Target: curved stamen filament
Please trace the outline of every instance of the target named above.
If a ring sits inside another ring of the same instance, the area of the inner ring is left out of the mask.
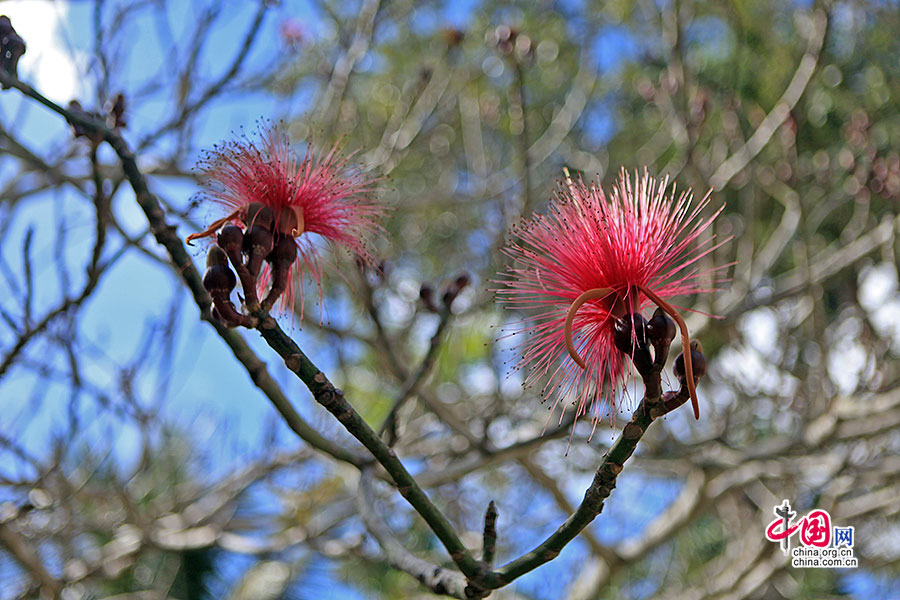
[[[637,288],[652,301],[658,305],[662,310],[669,314],[677,324],[681,332],[681,337],[688,390],[691,400],[695,418],[699,420],[699,404],[694,380],[691,356],[690,337],[686,323],[677,311],[670,305],[655,293],[643,286],[637,284]]]
[[[214,236],[218,229],[223,225],[237,218],[239,211],[237,210],[230,214],[213,222],[208,228],[201,232],[191,234],[185,238],[186,245],[192,245],[191,242],[195,239]]]
[[[305,222],[304,215],[302,209],[295,209],[295,212],[297,220],[297,224],[291,231],[292,237],[298,237],[305,232]]]
[[[614,292],[609,288],[594,288],[583,293],[573,302],[568,310],[565,321],[564,330],[564,338],[567,350],[572,358],[582,369],[586,369],[586,363],[579,355],[573,343],[572,328],[574,318],[578,310],[583,304],[589,300],[599,298],[605,298]]]

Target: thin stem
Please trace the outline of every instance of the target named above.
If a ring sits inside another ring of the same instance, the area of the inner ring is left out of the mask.
[[[414,577],[434,593],[464,599],[471,597],[466,593],[467,581],[459,572],[442,567],[417,557],[407,550],[393,535],[383,517],[377,513],[372,468],[363,468],[360,473],[359,490],[357,497],[357,506],[359,514],[367,530],[381,547],[389,563],[394,567]]]
[[[498,512],[495,502],[491,500],[486,511],[484,520],[483,541],[483,553],[482,560],[487,567],[492,567],[496,548],[496,540],[497,536],[496,523],[498,516]]]
[[[438,353],[444,340],[444,332],[452,317],[452,313],[449,306],[445,305],[441,310],[440,319],[437,329],[433,335],[427,352],[416,372],[408,376],[396,398],[389,413],[379,431],[380,435],[387,434],[387,443],[392,446],[397,442],[397,417],[400,410],[407,400],[417,393],[423,381],[431,374],[437,359]]]
[[[514,560],[497,570],[487,573],[476,582],[488,589],[496,589],[507,585],[517,578],[554,559],[562,549],[590,524],[602,510],[606,499],[614,488],[625,463],[633,454],[640,440],[654,420],[668,412],[663,403],[663,397],[646,391],[659,389],[659,385],[651,385],[651,380],[659,381],[660,373],[654,370],[645,376],[645,395],[617,440],[604,457],[596,472],[592,483],[586,491],[582,502],[575,511],[553,534],[531,551]]]

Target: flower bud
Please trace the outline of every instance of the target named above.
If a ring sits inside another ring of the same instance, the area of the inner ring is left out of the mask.
[[[227,256],[222,248],[217,246],[211,246],[207,254],[206,261],[206,266],[209,267],[216,265],[227,266],[228,262]]]
[[[457,278],[446,287],[442,296],[442,301],[444,305],[449,307],[461,291],[469,284],[470,280],[469,275],[464,272],[456,277]]]
[[[266,261],[271,263],[276,267],[290,267],[296,259],[297,253],[297,247],[293,237],[286,235],[279,235],[277,241],[274,245],[273,249],[266,257]]]
[[[661,347],[669,347],[676,336],[676,326],[673,320],[667,316],[663,310],[657,307],[648,323],[646,329],[648,341],[656,348]]]
[[[21,56],[26,50],[26,46],[22,37],[18,35],[7,16],[4,15],[0,17],[0,68],[13,78],[17,78],[17,64]],[[10,87],[4,84],[3,89]]]
[[[440,311],[435,303],[435,296],[434,289],[428,284],[422,284],[419,296],[428,311],[436,313]]]
[[[227,298],[236,285],[236,277],[232,270],[228,267],[228,259],[223,250],[217,246],[213,246],[210,250],[207,256],[207,268],[203,278],[203,286],[213,297],[223,297]]]
[[[615,320],[613,335],[616,348],[628,356],[632,356],[637,349],[642,349],[647,346],[646,325],[646,321],[640,313],[632,313],[619,318]]]
[[[699,381],[705,374],[707,369],[707,363],[705,357],[702,352],[702,345],[699,340],[692,340],[690,344],[691,350],[692,371],[695,382]],[[674,363],[673,370],[674,375],[682,385],[685,385],[685,376],[684,353],[679,354]]]
[[[261,225],[252,225],[243,239],[243,252],[249,256],[247,263],[247,269],[253,277],[257,277],[259,273],[263,261],[272,251],[274,247],[274,237],[271,231]]]
[[[244,235],[241,228],[232,224],[228,224],[223,227],[217,235],[217,244],[225,251],[227,255],[232,256],[235,254],[239,255],[243,245]]]
[[[262,308],[267,311],[271,309],[277,300],[285,291],[289,283],[290,271],[297,254],[297,247],[292,235],[278,234],[273,250],[266,257],[266,261],[271,264],[272,283],[269,292],[262,303]]]
[[[248,228],[257,225],[265,229],[271,230],[274,222],[274,216],[272,210],[267,206],[258,202],[254,202],[247,205],[246,212],[242,219]]]

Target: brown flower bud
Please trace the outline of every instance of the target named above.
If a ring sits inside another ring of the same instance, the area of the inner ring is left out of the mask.
[[[705,375],[707,368],[707,363],[705,357],[702,352],[702,345],[699,340],[692,340],[690,344],[691,350],[692,371],[695,383],[697,382]],[[684,361],[684,354],[680,353],[676,359],[673,368],[673,372],[675,376],[682,385],[686,385],[686,375]]]
[[[250,273],[253,277],[257,277],[259,273],[263,261],[272,251],[274,247],[274,237],[270,229],[257,224],[250,227],[243,240],[243,252],[248,255],[247,268]]]
[[[274,222],[274,216],[272,210],[267,206],[258,202],[253,202],[247,207],[245,215],[242,215],[242,219],[245,225],[249,228],[255,225],[260,226],[265,229],[271,230]]]
[[[10,20],[5,14],[0,17],[0,68],[13,78],[17,78],[17,64],[21,56],[26,50],[26,46],[24,40],[16,32],[12,25]],[[3,85],[3,89],[7,89],[11,86]]]
[[[648,340],[655,348],[665,345],[667,347],[671,344],[676,335],[676,326],[673,320],[667,316],[663,310],[657,307],[648,323],[646,331]]]
[[[459,29],[452,27],[442,29],[441,34],[448,47],[452,48],[461,44],[465,36],[465,32]]]
[[[616,348],[628,356],[632,356],[636,350],[646,348],[647,344],[646,325],[646,321],[640,313],[631,313],[615,320],[613,335]]]
[[[211,246],[207,254],[206,261],[207,267],[217,265],[228,266],[228,261],[227,256],[222,248],[215,246]]]
[[[297,247],[293,237],[289,235],[278,234],[273,250],[266,257],[266,261],[272,265],[272,284],[268,294],[262,303],[262,308],[267,311],[271,309],[277,300],[287,288],[290,271],[297,254]]]
[[[125,98],[122,93],[118,93],[113,99],[110,107],[108,111],[109,115],[109,120],[111,128],[124,128],[128,125],[124,119],[125,107]]]
[[[103,138],[103,133],[94,127],[87,126],[67,116],[67,121],[71,124],[73,131],[75,137],[86,137],[95,144],[99,144]],[[67,107],[69,112],[75,117],[96,122],[103,119],[96,113],[85,110],[78,100],[71,100]]]
[[[676,326],[673,320],[661,309],[657,308],[650,319],[647,324],[647,337],[654,350],[654,365],[658,370],[662,370],[667,360],[672,342],[676,334]]]
[[[244,235],[241,228],[232,224],[227,224],[217,233],[217,242],[218,246],[225,250],[226,254],[230,257],[236,254],[239,256],[243,246]]]
[[[227,298],[236,285],[236,277],[232,270],[228,267],[227,257],[222,249],[217,246],[213,246],[210,250],[207,256],[207,268],[203,278],[203,287],[215,298],[222,297]]]
[[[419,295],[426,309],[435,313],[439,312],[437,305],[435,303],[435,296],[434,289],[428,284],[422,284]]]
[[[273,249],[266,257],[266,261],[272,263],[276,266],[291,266],[296,259],[297,253],[297,247],[293,237],[286,235],[279,235],[277,240],[274,245]]]

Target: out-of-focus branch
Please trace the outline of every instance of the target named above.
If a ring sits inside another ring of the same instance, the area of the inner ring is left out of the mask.
[[[307,443],[336,459],[356,465],[363,465],[366,459],[324,437],[303,419],[268,372],[265,366],[238,332],[228,329],[211,317],[211,298],[202,286],[202,280],[174,227],[166,222],[165,214],[156,198],[151,192],[133,154],[120,134],[103,123],[83,114],[75,114],[51,101],[28,85],[0,71],[0,83],[13,87],[25,95],[39,102],[70,121],[97,133],[112,147],[121,161],[125,175],[134,191],[136,200],[149,222],[151,231],[156,239],[169,253],[174,268],[190,290],[204,320],[210,323],[228,345],[237,359],[244,367],[258,388],[265,393],[293,431]],[[0,367],[0,376],[11,361],[7,359]]]
[[[723,189],[732,178],[745,168],[750,162],[768,143],[776,131],[785,121],[802,96],[816,68],[824,41],[829,18],[828,13],[822,9],[816,9],[811,16],[811,30],[807,49],[785,91],[773,108],[766,116],[746,143],[719,166],[710,178],[710,185],[716,189]]]
[[[18,534],[10,529],[6,523],[0,522],[0,543],[38,583],[43,594],[54,599],[59,598],[62,588],[61,583],[49,573],[32,545],[28,543]]]
[[[350,75],[357,61],[361,59],[368,50],[369,42],[373,33],[375,21],[379,6],[381,0],[365,0],[360,10],[356,28],[351,44],[345,53],[339,58],[334,67],[327,87],[323,94],[319,103],[319,120],[325,123],[331,124],[338,113]]]
[[[361,471],[357,499],[358,512],[368,531],[383,550],[388,561],[392,566],[412,576],[429,589],[435,593],[465,600],[470,597],[466,593],[467,581],[460,573],[446,569],[417,557],[405,549],[389,530],[383,519],[375,514],[375,497],[371,470],[365,468]]]
[[[86,269],[87,278],[80,291],[73,296],[66,296],[58,307],[50,311],[38,322],[32,325],[31,310],[32,306],[32,277],[29,251],[31,235],[27,234],[25,240],[24,256],[25,264],[24,270],[26,281],[26,296],[23,303],[25,312],[23,330],[16,341],[3,357],[0,367],[0,378],[3,377],[29,343],[46,330],[56,320],[84,303],[93,293],[103,275],[114,261],[113,259],[101,265],[100,261],[106,241],[106,231],[109,218],[109,201],[103,194],[101,180],[95,194],[96,232],[90,260]],[[9,77],[2,73],[2,78]]]
[[[661,397],[651,398],[645,397],[635,410],[630,422],[626,424],[619,437],[607,453],[595,474],[593,481],[585,493],[584,500],[557,530],[532,550],[495,571],[486,574],[478,581],[491,590],[507,585],[519,577],[554,559],[567,544],[571,541],[601,513],[606,499],[615,487],[618,476],[623,470],[624,464],[633,453],[638,443],[657,415],[664,413],[665,409],[660,406]]]
[[[441,311],[438,325],[431,339],[428,349],[417,370],[407,378],[396,397],[389,413],[380,429],[380,434],[385,435],[389,446],[393,446],[397,439],[397,416],[400,410],[407,400],[416,393],[419,387],[432,371],[444,338],[444,333],[452,317],[452,312],[449,304],[445,304]]]
[[[569,514],[574,512],[575,508],[562,491],[556,481],[546,473],[528,457],[518,458],[519,462],[536,482],[550,492],[560,509]],[[608,565],[616,563],[621,560],[612,549],[603,545],[591,531],[586,529],[580,533],[588,544],[593,553],[604,560]]]
[[[746,297],[744,302],[736,306],[729,312],[729,317],[764,304],[769,304],[818,284],[886,244],[890,244],[900,230],[900,215],[887,214],[877,227],[848,244],[836,243],[824,249],[811,258],[807,274],[801,267],[774,278],[772,293],[763,297]]]
[[[219,94],[226,85],[230,83],[240,70],[246,59],[252,46],[260,31],[262,20],[269,5],[269,2],[260,2],[257,11],[231,64],[222,76],[206,89],[202,95],[195,101],[183,107],[174,118],[151,134],[141,140],[137,147],[141,151],[167,133],[182,126],[196,113]]]

